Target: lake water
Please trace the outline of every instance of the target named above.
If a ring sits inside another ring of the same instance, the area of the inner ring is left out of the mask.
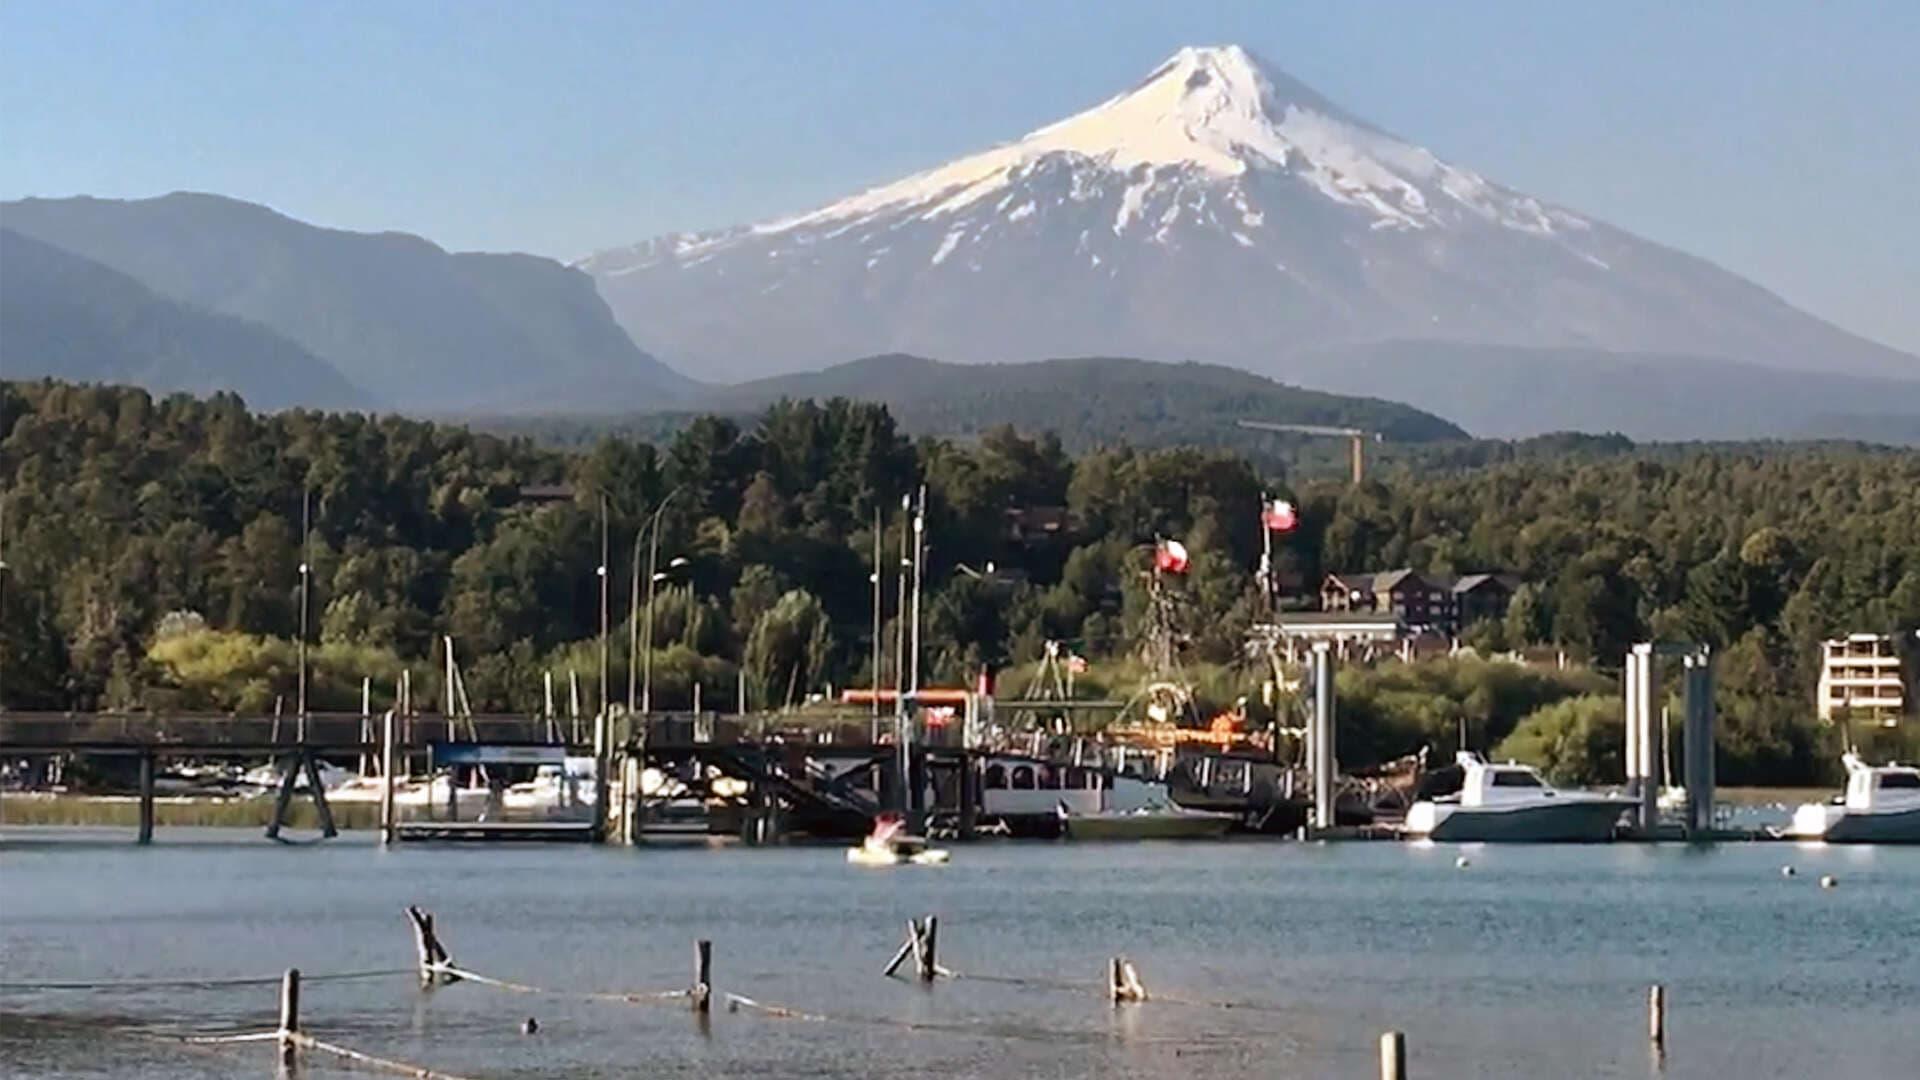
[[[263,1075],[273,1069],[270,1044],[190,1049],[112,1030],[129,1023],[178,1032],[272,1027],[274,986],[92,991],[19,989],[19,983],[274,975],[290,965],[315,974],[412,965],[405,904],[430,908],[456,963],[502,979],[579,990],[669,990],[689,982],[693,939],[715,940],[715,987],[830,1017],[803,1021],[717,1010],[703,1026],[681,1004],[636,1006],[532,996],[464,983],[421,993],[410,974],[305,986],[302,1019],[322,1039],[472,1077],[1374,1077],[1379,1033],[1406,1031],[1412,1076],[1885,1078],[1920,1075],[1920,850],[1791,846],[1416,847],[1390,843],[982,844],[957,849],[949,867],[864,870],[847,865],[839,848],[404,847],[383,851],[360,835],[308,848],[267,844],[255,832],[162,830],[153,848],[136,849],[122,835],[12,831],[0,847],[0,1075],[114,1078]],[[1083,989],[962,979],[928,988],[879,976],[911,916],[939,913],[941,962],[963,973],[1085,984]],[[1125,952],[1159,1000],[1115,1009],[1095,993],[1107,956]],[[1664,1062],[1652,1058],[1645,1033],[1647,985],[1668,986],[1670,1035]],[[313,1058],[304,1076],[344,1075]]]

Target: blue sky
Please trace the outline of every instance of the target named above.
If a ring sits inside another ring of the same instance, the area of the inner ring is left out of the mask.
[[[888,3],[666,2],[360,2],[0,0],[0,197],[77,194],[145,196],[186,188],[236,195],[324,225],[413,231],[453,249],[518,249],[567,258],[667,231],[724,225],[796,210],[1014,136],[1121,91],[1182,44],[1239,42],[1365,118],[1487,176],[1720,263],[1853,330],[1920,353],[1920,75],[1920,1],[1770,0],[1573,4],[1488,0],[1328,3]]]

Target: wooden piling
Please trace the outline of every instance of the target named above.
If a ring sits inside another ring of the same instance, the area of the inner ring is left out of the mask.
[[[137,843],[143,845],[152,844],[155,820],[155,755],[150,749],[142,752],[139,758],[139,818]]]
[[[1116,955],[1110,958],[1108,965],[1108,994],[1110,1002],[1116,1005],[1125,1002],[1143,1002],[1147,1000],[1147,994],[1134,965],[1123,956]]]
[[[395,710],[390,709],[383,716],[381,750],[382,790],[380,808],[381,841],[383,845],[392,843],[396,836],[395,804],[396,786],[396,719]]]
[[[883,976],[891,977],[908,957],[918,951],[919,935],[917,921],[910,918],[907,922],[907,939],[883,969]]]
[[[1404,1032],[1390,1031],[1382,1034],[1380,1041],[1380,1080],[1407,1080],[1407,1063],[1406,1042]]]
[[[294,1060],[300,1028],[299,1016],[300,972],[296,969],[289,969],[284,973],[281,985],[279,1027],[278,1031],[281,1059],[284,1064],[291,1065]]]
[[[697,1013],[704,1014],[710,1013],[712,944],[710,940],[702,939],[696,941],[695,958],[695,978],[688,994],[692,1009]]]
[[[1666,1026],[1666,998],[1664,986],[1660,984],[1655,984],[1650,987],[1648,1001],[1648,1027],[1650,1043],[1657,1050],[1664,1049]]]
[[[405,910],[415,935],[418,972],[423,987],[429,987],[441,982],[457,982],[459,977],[446,970],[452,965],[450,956],[437,937],[433,915],[416,906],[410,906]]]
[[[927,983],[933,982],[939,970],[936,953],[938,925],[936,916],[930,914],[922,920],[916,957],[919,977],[922,982]]]

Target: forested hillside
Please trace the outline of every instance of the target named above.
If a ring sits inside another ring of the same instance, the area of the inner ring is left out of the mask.
[[[1278,447],[1299,445],[1303,438],[1239,428],[1240,419],[1344,427],[1377,433],[1394,445],[1465,439],[1468,434],[1447,420],[1394,401],[1305,390],[1231,368],[1107,357],[1069,358],[1017,364],[957,364],[904,355],[867,357],[818,372],[706,388],[694,402],[703,412],[749,418],[783,399],[847,399],[884,404],[906,432],[967,439],[1009,423],[1020,431],[1053,431],[1068,451],[1078,453],[1123,443],[1139,447],[1196,446],[1232,449],[1265,457]],[[475,422],[486,429],[532,436],[550,445],[582,447],[607,436],[664,442],[700,412],[498,418]],[[1345,443],[1323,449],[1344,459]]]
[[[267,708],[293,688],[302,487],[311,489],[316,707],[356,707],[362,674],[384,699],[401,664],[416,665],[430,696],[436,635],[452,634],[476,709],[533,708],[543,671],[577,670],[591,691],[597,682],[599,505],[606,496],[615,636],[624,642],[636,534],[662,500],[660,562],[667,574],[656,612],[656,704],[684,708],[697,678],[709,702],[729,704],[741,665],[756,708],[868,677],[874,513],[882,513],[889,616],[905,494],[923,478],[929,488],[931,549],[925,636],[932,678],[943,682],[1033,661],[1050,638],[1094,659],[1091,685],[1119,677],[1142,611],[1143,543],[1179,536],[1195,553],[1184,606],[1186,662],[1226,680],[1257,607],[1251,586],[1263,485],[1295,497],[1303,524],[1282,546],[1280,562],[1310,588],[1322,571],[1408,566],[1444,572],[1505,568],[1527,579],[1506,621],[1472,627],[1468,640],[1487,649],[1547,643],[1610,667],[1627,643],[1654,633],[1718,645],[1729,779],[1802,779],[1825,754],[1811,720],[1816,641],[1837,632],[1920,628],[1920,453],[1838,446],[1635,450],[1617,442],[1580,440],[1569,449],[1493,447],[1461,463],[1383,469],[1356,490],[1330,478],[1290,486],[1223,450],[1110,448],[1074,457],[1054,437],[995,430],[969,442],[905,439],[884,407],[843,401],[778,403],[749,423],[700,417],[663,446],[606,440],[576,454],[415,420],[304,412],[256,416],[237,397],[155,399],[135,390],[15,382],[0,387],[0,481],[4,481],[5,591],[0,619],[0,702],[12,709],[127,707]],[[1503,696],[1508,677],[1483,664],[1426,684],[1358,686],[1350,722],[1380,721],[1353,741],[1385,755],[1416,739],[1445,740],[1459,715],[1492,746],[1530,709],[1607,683]],[[1013,539],[1008,511],[1052,505],[1071,511],[1063,532]],[[624,649],[614,649],[613,686],[624,697]],[[557,501],[523,488],[565,485],[572,494]]]

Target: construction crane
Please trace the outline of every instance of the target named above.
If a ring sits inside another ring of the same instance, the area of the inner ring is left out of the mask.
[[[1238,426],[1245,429],[1318,436],[1345,437],[1351,439],[1351,469],[1353,485],[1359,485],[1364,480],[1364,463],[1363,444],[1370,439],[1376,443],[1384,440],[1380,433],[1345,427],[1284,423],[1253,420],[1239,420]]]

